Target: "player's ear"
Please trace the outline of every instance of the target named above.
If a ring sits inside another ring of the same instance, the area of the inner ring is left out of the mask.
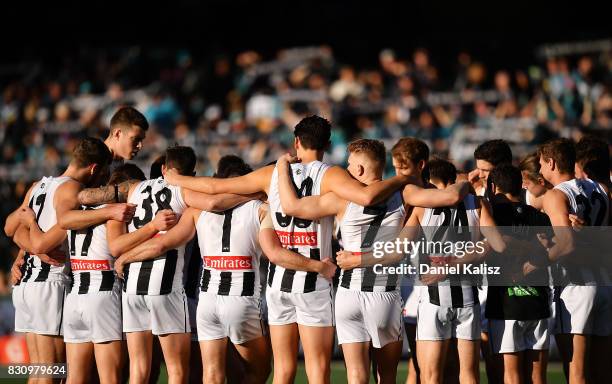
[[[118,140],[120,138],[122,131],[120,127],[114,127],[116,128],[112,128],[111,136]]]
[[[358,175],[361,176],[365,173],[365,167],[364,169],[363,165],[359,164],[358,167]]]
[[[89,165],[89,172],[91,176],[95,175],[99,168],[98,164],[97,164],[94,163]]]
[[[300,145],[300,141],[298,137],[295,137],[294,140],[294,149],[297,150],[298,150],[298,149]]]
[[[417,164],[417,169],[419,169],[419,171],[423,171],[424,167],[425,169],[426,164],[425,160],[419,160],[419,162]]]
[[[165,176],[167,169],[165,164],[162,164],[161,166],[161,170],[162,176]]]

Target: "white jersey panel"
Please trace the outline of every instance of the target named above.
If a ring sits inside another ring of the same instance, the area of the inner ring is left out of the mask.
[[[318,220],[306,220],[285,215],[281,205],[278,187],[278,169],[274,168],[269,191],[269,197],[270,211],[275,229],[283,246],[312,259],[323,260],[332,257],[332,250],[333,216],[322,218]],[[271,289],[284,292],[303,293],[328,289],[331,283],[317,273],[291,270],[270,263],[268,283]],[[319,161],[314,161],[306,164],[302,163],[291,164],[291,169],[293,181],[298,191],[299,196],[320,195],[322,181],[325,173],[331,166]]]
[[[203,259],[203,270],[201,282],[201,291],[227,296],[249,296],[260,297],[260,284],[259,265],[261,254],[258,238],[260,229],[259,212],[262,202],[258,200],[253,200],[224,212],[218,213],[202,211],[196,224],[196,228],[201,255]]]

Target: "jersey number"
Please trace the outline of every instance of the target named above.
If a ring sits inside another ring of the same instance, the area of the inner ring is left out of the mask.
[[[133,223],[136,229],[140,228],[151,221],[154,215],[152,205],[154,196],[157,207],[155,214],[161,210],[167,209],[171,209],[170,203],[172,196],[171,190],[165,187],[159,191],[153,196],[152,193],[152,186],[148,186],[141,192],[147,195],[147,198],[142,201],[142,207],[145,212],[143,218],[135,217],[133,219]]]
[[[299,228],[306,228],[310,226],[313,220],[307,220],[298,218],[294,218],[288,215],[284,215],[280,212],[276,212],[275,216],[278,223],[281,227],[288,227],[293,220],[295,226]],[[298,197],[299,198],[312,195],[313,181],[311,177],[308,177],[303,180],[299,189],[294,185],[296,189]]]

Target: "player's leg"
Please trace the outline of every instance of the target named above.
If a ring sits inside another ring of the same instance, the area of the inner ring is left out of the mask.
[[[590,337],[586,335],[576,334],[558,334],[556,337],[557,345],[563,361],[568,365],[568,382],[571,384],[582,384],[587,382],[587,368],[589,356],[587,354],[590,342]]]
[[[369,372],[370,360],[369,356],[370,342],[356,342],[354,343],[343,343],[341,346],[345,362],[347,374],[347,380],[349,384],[361,384],[369,382]]]
[[[160,343],[159,337],[154,335],[152,339],[152,354],[150,368],[148,383],[151,384],[157,384],[161,371],[161,367],[163,360],[163,354]]]
[[[374,355],[377,361],[377,366],[379,382],[381,384],[388,384],[396,382],[397,368],[401,357],[403,342],[400,340],[388,344],[381,348],[374,348]]]
[[[299,324],[299,333],[302,345],[304,351],[305,367],[309,383],[329,383],[330,377],[330,370],[331,356],[333,351],[334,333],[334,326],[328,326],[319,327],[315,326],[310,326]]]
[[[228,341],[227,337],[214,340],[206,340],[200,341],[200,346],[202,359],[203,373],[203,382],[207,384],[222,384],[225,382],[226,374],[226,361]]]
[[[506,353],[500,354],[502,358],[503,364],[503,380],[504,384],[524,384],[523,375],[523,368],[524,352],[515,352],[513,353]]]
[[[189,359],[191,344],[191,333],[174,333],[172,334],[159,335],[159,339],[167,369],[168,375],[168,383],[175,384],[183,383],[187,380],[189,373]]]
[[[253,339],[241,344],[235,344],[235,347],[239,354],[245,366],[245,379],[244,383],[262,384],[265,383],[270,373],[271,368],[270,365],[271,353],[269,345],[265,336],[258,337],[260,338]]]
[[[459,358],[459,363],[460,373],[459,375],[461,384],[478,383],[479,381],[479,340],[468,340],[458,339],[457,343],[457,347]]]
[[[416,334],[416,324],[404,322],[405,330],[408,343],[410,350],[410,356],[408,360],[408,371],[407,384],[416,384],[420,383],[420,372],[419,368],[417,355]]]
[[[228,383],[238,383],[242,382],[245,378],[245,368],[241,358],[233,343],[228,343],[225,368],[226,374],[226,379]],[[268,343],[270,346],[269,338],[268,336]]]
[[[67,343],[66,345],[67,363],[69,368],[68,371],[67,384],[82,384],[89,383],[89,377],[91,372],[91,368],[94,355],[94,348],[93,343],[88,342],[86,343]]]
[[[121,375],[123,358],[122,347],[122,340],[117,340],[103,343],[95,343],[94,345],[95,363],[96,361],[98,375],[100,379],[100,384],[116,384],[121,382]]]
[[[443,371],[445,360],[445,355],[448,349],[449,339],[436,341],[432,340],[421,340],[417,339],[417,354],[420,365],[420,379],[423,384],[437,384],[442,383]]]
[[[151,364],[153,340],[153,333],[148,329],[147,331],[135,332],[129,332],[126,334],[129,358],[129,378],[130,384],[135,383],[148,383],[151,368]]]
[[[299,332],[297,323],[283,325],[270,325],[270,331],[273,354],[273,384],[293,383],[297,368],[297,357],[299,342]]]
[[[524,360],[525,382],[528,382],[528,379],[531,378],[531,383],[536,384],[546,384],[547,380],[548,348],[543,350],[526,350],[524,356]]]

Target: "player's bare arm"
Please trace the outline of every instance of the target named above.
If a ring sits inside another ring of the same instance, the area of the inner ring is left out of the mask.
[[[284,268],[302,271],[312,272],[316,272],[329,279],[333,277],[335,273],[336,267],[329,259],[321,261],[305,257],[298,253],[289,250],[283,247],[274,229],[270,215],[266,213],[262,220],[261,217],[264,212],[260,212],[261,226],[259,236],[259,242],[263,252],[269,261]]]
[[[103,208],[86,210],[78,209],[70,210],[60,217],[58,217],[58,225],[65,230],[79,230],[104,223],[109,220],[114,220],[124,222],[128,222],[133,218],[136,208],[135,204],[121,203],[112,203]]]
[[[109,185],[101,186],[98,188],[87,188],[78,193],[78,200],[81,205],[92,206],[117,202],[122,203],[127,202],[128,194],[131,187],[139,183],[141,180],[128,180],[117,185],[117,196],[115,193],[115,185]]]
[[[127,232],[125,223],[119,221],[113,220],[108,221],[106,225],[107,231],[107,236],[109,248],[112,256],[116,258],[133,248],[150,239],[159,232],[168,230],[174,226],[177,222],[176,214],[171,210],[167,209],[158,211],[154,219],[137,230],[132,232]]]
[[[192,208],[188,208],[183,213],[178,223],[162,236],[158,236],[147,241],[142,242],[124,253],[122,253],[115,263],[115,268],[120,275],[125,264],[140,261],[153,259],[169,250],[174,249],[185,244],[192,239],[195,233],[195,224],[202,211]]]
[[[424,207],[433,208],[451,206],[455,205],[462,201],[469,192],[470,190],[470,183],[466,181],[453,184],[443,189],[423,188],[417,185],[409,184],[404,187],[402,194],[404,202],[411,206],[418,207]]]
[[[396,264],[402,261],[405,257],[404,253],[399,251],[394,247],[393,251],[388,253],[385,252],[381,257],[376,257],[372,251],[364,252],[353,252],[346,250],[341,250],[336,253],[336,261],[339,267],[345,270],[347,270],[359,267],[368,267],[376,265],[383,265],[383,266]],[[403,243],[406,240],[412,239],[412,233],[415,229],[405,226],[398,235],[397,239]]]
[[[555,262],[568,255],[574,252],[574,236],[569,217],[568,204],[567,198],[563,192],[556,190],[550,190],[545,196],[543,203],[544,212],[549,216],[554,233],[554,245],[548,249],[548,257],[550,261]]]
[[[340,198],[335,194],[331,192],[318,196],[309,196],[300,198],[297,194],[290,176],[290,169],[288,161],[277,161],[278,175],[278,182],[279,194],[283,210],[286,214],[297,217],[310,220],[315,220],[327,216],[338,214],[346,204],[346,201]]]
[[[20,215],[23,210],[28,207],[29,202],[32,190],[37,183],[33,183],[28,190],[21,205],[10,214],[7,216],[4,227],[4,231],[7,237],[13,237],[16,231],[20,224],[21,219]]]
[[[199,210],[211,212],[221,212],[235,207],[250,200],[259,199],[263,197],[263,193],[260,192],[246,195],[233,194],[229,193],[217,194],[208,194],[191,190],[185,188],[181,188],[182,197],[187,206],[195,208]]]
[[[200,177],[179,175],[175,169],[168,169],[164,177],[169,184],[175,185],[195,191],[210,194],[230,193],[237,194],[246,195],[259,192],[264,192],[268,193],[269,185],[274,168],[274,164],[258,169],[246,175],[238,177],[228,178]]]
[[[321,196],[329,192],[333,192],[342,199],[350,201],[363,206],[368,206],[382,202],[413,179],[409,177],[400,175],[378,182],[374,183],[367,186],[355,179],[345,170],[337,166],[333,166],[324,174],[321,189]]]

